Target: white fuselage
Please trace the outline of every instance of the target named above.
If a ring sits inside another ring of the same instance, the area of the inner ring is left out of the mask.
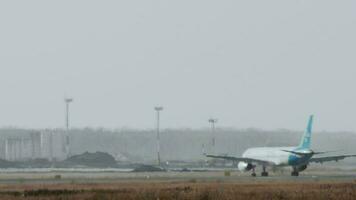
[[[295,147],[261,147],[259,148],[250,148],[245,151],[242,156],[242,157],[246,158],[250,158],[260,160],[266,161],[272,163],[277,166],[285,166],[289,165],[289,160],[291,156],[291,153],[287,152],[284,151],[286,150],[291,151],[297,148]]]

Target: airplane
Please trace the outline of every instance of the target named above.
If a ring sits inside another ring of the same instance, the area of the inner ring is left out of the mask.
[[[304,171],[310,163],[322,163],[330,161],[338,161],[344,159],[348,157],[356,157],[356,155],[340,155],[332,156],[314,157],[314,155],[324,154],[330,152],[318,152],[314,151],[310,148],[311,144],[312,129],[314,116],[312,114],[309,118],[308,124],[303,136],[299,145],[295,147],[266,147],[250,148],[245,151],[241,157],[210,155],[206,154],[205,156],[212,158],[224,159],[233,161],[238,163],[238,169],[243,172],[252,171],[252,176],[255,177],[256,175],[255,169],[257,165],[262,166],[261,176],[268,177],[267,167],[282,167],[291,166],[292,168],[291,176],[299,176],[299,172]]]

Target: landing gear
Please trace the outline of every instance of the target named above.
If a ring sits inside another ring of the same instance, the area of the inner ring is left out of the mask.
[[[267,177],[268,175],[268,171],[267,173],[266,168],[267,167],[263,166],[263,170],[261,174],[262,177]]]
[[[291,176],[297,176],[295,177],[299,176],[299,173],[296,167],[293,167],[293,171],[291,172]]]
[[[255,167],[253,167],[252,170],[252,174],[251,175],[252,177],[256,177]]]
[[[263,172],[262,171],[261,176],[266,177],[268,176],[268,172]]]
[[[292,171],[291,174],[291,176],[299,176],[299,172],[297,171]]]

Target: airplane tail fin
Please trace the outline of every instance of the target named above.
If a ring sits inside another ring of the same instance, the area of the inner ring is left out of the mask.
[[[313,120],[314,116],[312,114],[309,118],[308,124],[301,141],[298,147],[301,149],[310,149],[311,141],[312,128],[313,124]]]

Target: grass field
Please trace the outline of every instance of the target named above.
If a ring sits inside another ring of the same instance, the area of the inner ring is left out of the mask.
[[[102,172],[12,172],[0,173],[0,200],[4,199],[8,200],[23,199],[60,200],[112,200],[116,199],[131,200],[163,200],[167,199],[186,200],[210,200],[214,199],[241,200],[289,199],[318,200],[347,200],[356,199],[356,176],[354,171],[344,171],[336,170],[334,171],[309,171],[302,174],[298,177],[292,177],[288,174],[271,173],[269,177],[252,177],[247,173],[242,173],[234,171],[228,174],[224,171],[184,172],[158,172],[136,173]]]
[[[334,182],[328,182],[324,181],[316,182],[297,183],[291,182],[269,182],[243,183],[233,182],[203,181],[201,182],[194,180],[180,182],[158,181],[140,181],[112,183],[70,184],[44,184],[26,185],[22,184],[0,185],[0,199],[6,199],[10,200],[17,199],[21,199],[64,200],[112,200],[116,199],[131,200],[162,200],[166,199],[189,200],[209,200],[214,199],[219,200],[223,199],[232,200],[250,200],[270,199],[273,200],[291,199],[316,200],[349,200],[356,199],[356,181]]]

